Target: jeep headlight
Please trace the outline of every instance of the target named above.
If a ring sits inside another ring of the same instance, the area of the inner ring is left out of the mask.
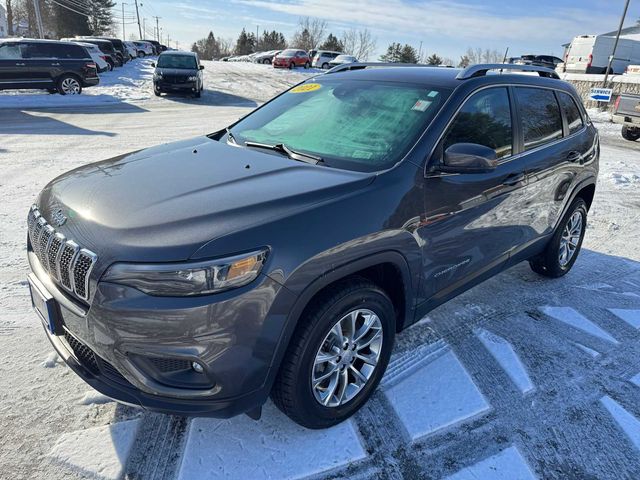
[[[189,76],[188,79],[188,81],[195,81],[197,80],[197,76]]]
[[[147,264],[116,263],[109,268],[103,277],[102,281],[126,285],[137,289],[150,295],[159,296],[190,296],[210,294],[243,286],[253,281],[259,274],[265,262],[268,250],[264,249],[258,251],[226,258],[206,261],[181,263]]]
[[[162,73],[154,73],[154,79],[161,80],[163,76],[162,77]]]

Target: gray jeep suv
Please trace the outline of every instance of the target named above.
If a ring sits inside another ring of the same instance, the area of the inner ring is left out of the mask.
[[[92,387],[120,401],[167,413],[224,417],[245,413],[257,419],[269,394],[279,408],[301,425],[321,429],[346,419],[365,403],[384,373],[397,334],[440,304],[524,259],[541,275],[558,278],[569,271],[578,256],[595,190],[599,152],[599,138],[574,89],[546,68],[515,65],[476,65],[463,70],[361,63],[343,65],[291,88],[225,129],[209,135],[143,150],[79,168],[50,181],[28,213],[29,280],[34,306],[53,345],[68,365]],[[538,76],[512,74],[514,69],[538,72]]]

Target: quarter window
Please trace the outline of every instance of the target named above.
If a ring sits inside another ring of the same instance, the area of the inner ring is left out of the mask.
[[[498,158],[503,158],[512,154],[512,130],[511,113],[508,92],[505,87],[487,89],[475,94],[468,99],[458,113],[445,136],[443,146],[445,150],[450,146],[457,143],[470,143],[479,144],[494,149]]]
[[[524,87],[519,87],[515,89],[523,128],[524,142],[524,147],[525,151],[535,148],[557,139],[562,138],[563,133],[562,126],[562,119],[557,100],[553,91],[546,89]]]
[[[576,103],[574,99],[569,95],[562,92],[558,92],[563,111],[566,117],[569,129],[569,135],[581,129],[584,125],[580,112],[579,108]]]
[[[17,59],[23,59],[23,48],[24,50],[23,44],[5,44],[0,46],[0,59],[10,59],[8,60]]]

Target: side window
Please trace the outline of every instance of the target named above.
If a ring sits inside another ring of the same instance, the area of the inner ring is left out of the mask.
[[[23,54],[23,45],[15,43],[14,44],[8,43],[0,45],[0,59],[6,59],[10,60],[15,59],[22,59],[23,57],[22,52]]]
[[[487,89],[477,93],[470,97],[465,103],[450,126],[444,138],[443,145],[444,150],[455,143],[473,143],[483,145],[495,150],[498,158],[504,158],[512,155],[512,134],[511,111],[507,89],[503,87]]]
[[[25,58],[34,59],[52,58],[54,55],[50,50],[49,46],[43,43],[30,43],[26,45],[24,54]]]
[[[562,92],[558,92],[559,97],[562,108],[566,117],[569,128],[569,135],[581,129],[584,125],[580,112],[579,108],[572,97],[568,94]]]
[[[524,140],[524,147],[525,151],[535,148],[557,139],[562,138],[563,133],[561,113],[553,90],[525,87],[517,87],[515,90],[523,128]]]

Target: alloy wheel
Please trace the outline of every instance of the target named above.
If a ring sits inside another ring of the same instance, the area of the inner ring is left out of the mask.
[[[352,400],[364,387],[372,376],[379,361],[383,342],[383,332],[381,320],[373,311],[366,309],[357,309],[343,316],[331,329],[324,339],[315,357],[312,372],[312,389],[316,400],[325,407],[338,407]]]
[[[580,240],[583,224],[582,226],[583,221],[581,212],[575,211],[565,226],[560,241],[560,245],[558,255],[558,260],[561,267],[566,267],[574,256]]]
[[[61,84],[61,88],[65,94],[70,95],[74,95],[79,93],[81,88],[80,83],[74,77],[69,77],[62,80]]]

